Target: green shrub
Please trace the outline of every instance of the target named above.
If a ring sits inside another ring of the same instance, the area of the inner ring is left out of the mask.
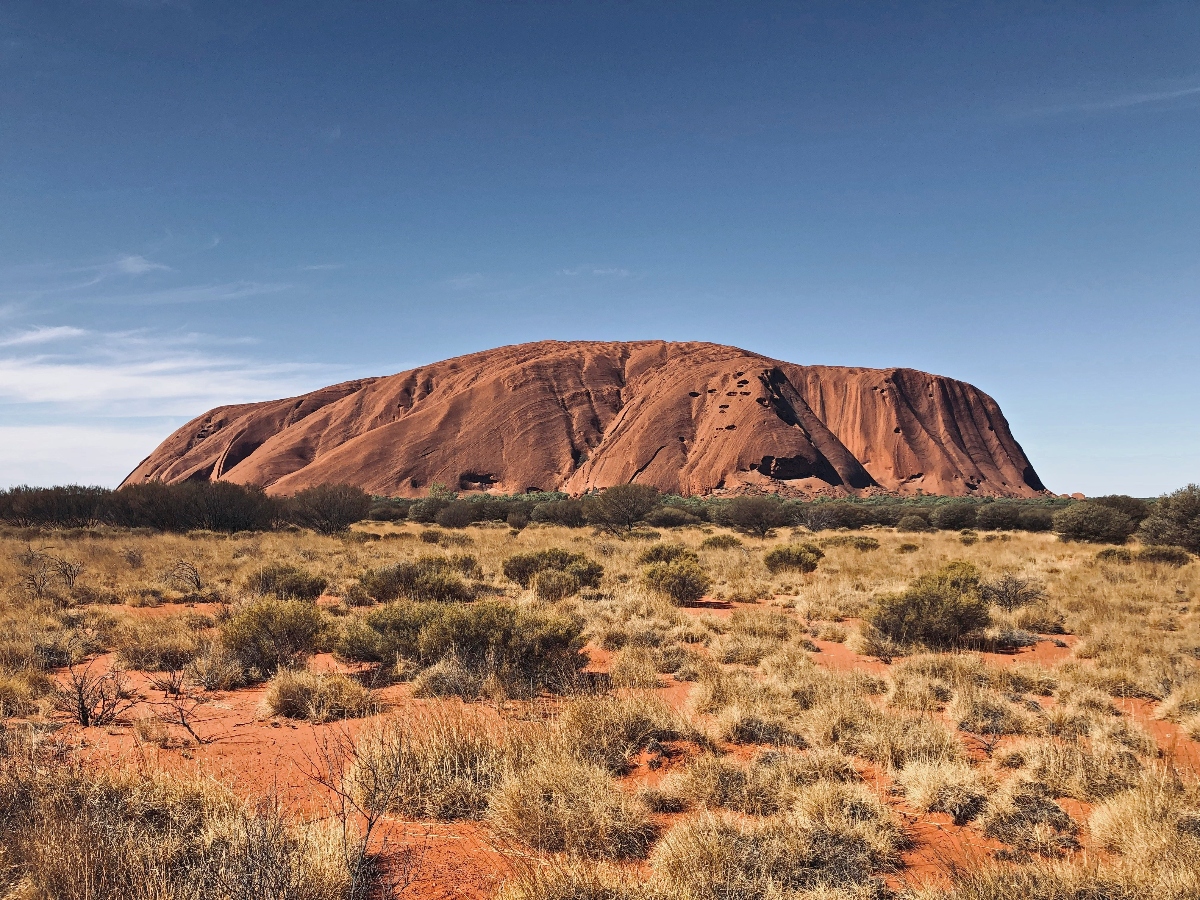
[[[587,522],[606,531],[617,532],[630,532],[633,527],[658,506],[660,495],[657,489],[649,485],[627,484],[610,487],[600,493],[588,495],[583,502],[583,512]]]
[[[265,675],[283,667],[294,666],[298,661],[315,650],[326,629],[325,618],[319,609],[310,602],[292,600],[286,601],[264,599],[245,605],[221,627],[221,642],[238,655],[246,666],[255,668]]]
[[[405,602],[389,604],[372,610],[365,618],[365,625],[378,637],[369,637],[356,628],[346,627],[339,650],[346,658],[388,662],[399,657],[428,667],[454,655],[463,666],[476,673],[494,673],[508,682],[550,686],[586,665],[587,658],[583,653],[582,621],[551,610],[517,607],[488,600],[467,605]]]
[[[695,562],[689,559],[680,559],[670,562],[656,563],[645,567],[643,571],[643,581],[650,589],[662,594],[676,604],[684,605],[698,601],[705,595],[711,584],[711,580],[707,573]]]
[[[702,549],[711,549],[718,550],[739,548],[743,546],[743,542],[735,536],[727,534],[718,534],[706,538],[700,545]]]
[[[1017,530],[1020,526],[1021,506],[1017,503],[1002,501],[980,504],[977,511],[975,527],[984,531]]]
[[[1153,545],[1145,547],[1138,551],[1136,558],[1138,562],[1163,564],[1175,567],[1182,567],[1190,562],[1191,556],[1188,552],[1178,547],[1172,546]]]
[[[479,520],[481,505],[477,503],[465,500],[454,500],[437,512],[433,519],[438,525],[448,528],[463,528]]]
[[[1085,501],[1075,503],[1055,514],[1053,518],[1053,528],[1064,540],[1084,542],[1124,544],[1136,528],[1134,521],[1124,513],[1105,505]]]
[[[959,531],[968,528],[974,528],[976,524],[978,504],[970,502],[952,502],[935,507],[930,518],[932,525],[941,530]]]
[[[897,529],[902,532],[923,532],[931,530],[929,522],[922,516],[909,514],[901,517],[897,523]]]
[[[724,510],[722,516],[724,522],[743,532],[765,538],[776,528],[788,524],[789,517],[782,501],[776,496],[739,496],[730,501]]]
[[[660,506],[644,517],[645,524],[651,527],[664,528],[683,527],[701,524],[702,520],[697,516],[677,507],[669,506]]]
[[[598,587],[603,576],[603,566],[590,560],[584,554],[574,553],[558,548],[551,548],[544,550],[514,555],[504,561],[501,568],[506,577],[526,588],[531,587],[534,578],[538,573],[549,570],[565,572],[575,577],[580,587]]]
[[[879,549],[880,545],[879,541],[872,537],[860,535],[837,535],[832,537],[822,539],[818,545],[823,548],[840,547],[851,547],[861,552],[867,552]]]
[[[533,590],[536,597],[545,602],[557,602],[573,595],[581,588],[578,578],[569,572],[550,569],[538,573],[533,579]]]
[[[810,573],[816,570],[819,562],[825,555],[823,551],[815,545],[810,543],[778,547],[770,551],[764,556],[763,561],[769,572],[776,574],[782,571],[799,571],[805,573]]]
[[[905,554],[915,552],[919,550],[920,546],[917,544],[909,542],[905,542],[897,546],[896,551],[898,553]]]
[[[868,623],[889,638],[902,643],[922,643],[932,646],[950,646],[960,641],[967,635],[985,628],[990,622],[987,603],[980,595],[980,579],[978,571],[970,563],[954,562],[933,573],[918,577],[905,592],[879,597],[866,615]]]
[[[1125,548],[1112,547],[1101,550],[1095,557],[1099,561],[1116,564],[1129,564],[1133,562],[1133,555],[1131,551]]]
[[[1192,484],[1160,498],[1156,503],[1152,513],[1141,523],[1140,536],[1147,544],[1178,546],[1194,554],[1200,554],[1200,485]]]
[[[460,574],[479,574],[478,561],[470,553],[453,556],[423,556],[412,562],[402,562],[365,573],[359,578],[363,588],[372,599],[385,602],[402,598],[416,601],[461,602],[471,600],[475,594],[470,586],[463,582]]]
[[[327,585],[327,580],[320,576],[312,575],[297,567],[286,564],[274,563],[251,573],[245,584],[246,590],[259,595],[271,594],[280,599],[316,600],[323,593]]]
[[[695,552],[680,544],[664,543],[659,543],[648,548],[641,553],[636,560],[639,565],[645,565],[653,563],[670,562],[678,560],[688,560],[698,563],[700,559]]]
[[[577,500],[566,499],[540,503],[534,508],[531,516],[534,521],[574,528],[583,527],[586,523],[583,512],[583,504]]]

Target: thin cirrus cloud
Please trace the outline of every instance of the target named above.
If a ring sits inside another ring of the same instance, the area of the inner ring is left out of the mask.
[[[26,346],[46,344],[73,338],[81,337],[87,334],[85,330],[69,326],[36,326],[25,330],[13,333],[0,337],[0,348]]]
[[[332,366],[290,363],[262,363],[223,351],[232,343],[197,334],[169,335],[148,332],[94,333],[67,326],[31,329],[14,336],[4,346],[8,353],[0,354],[0,401],[12,419],[52,418],[69,411],[85,410],[89,416],[193,416],[208,406],[274,398],[313,389],[339,373]],[[52,345],[75,337],[72,345]]]
[[[1036,107],[1018,112],[1017,116],[1042,116],[1062,114],[1115,111],[1150,105],[1167,105],[1174,101],[1200,95],[1200,84],[1192,83],[1157,90],[1121,92],[1098,98],[1071,101],[1053,105]]]

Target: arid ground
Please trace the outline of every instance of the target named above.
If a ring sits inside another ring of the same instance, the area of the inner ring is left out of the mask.
[[[6,530],[0,538],[3,888],[11,898],[343,897],[683,898],[1180,898],[1200,896],[1200,565],[1141,560],[1042,533],[778,530],[763,540],[711,525],[613,534],[535,524],[518,531],[497,523],[450,529],[405,523],[362,523],[341,537],[303,532],[165,535],[130,529]],[[906,598],[943,630],[886,618]]]

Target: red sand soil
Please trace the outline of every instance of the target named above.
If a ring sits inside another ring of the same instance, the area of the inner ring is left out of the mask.
[[[459,489],[512,493],[535,489],[574,493],[633,482],[687,495],[752,488],[799,496],[880,493],[1032,497],[1045,491],[994,400],[970,384],[909,369],[875,369],[794,365],[728,346],[704,343],[547,341],[506,347],[452,359],[387,377],[356,380],[285,400],[218,407],[178,429],[127,477],[125,484],[205,479],[264,485],[273,494],[288,494],[321,483],[351,483],[379,496],[422,496],[435,481]]]
[[[198,712],[195,728],[209,742],[195,747],[177,727],[169,750],[138,742],[130,726],[69,730],[91,758],[111,764],[214,776],[248,799],[274,793],[293,811],[312,818],[328,814],[329,794],[309,776],[321,742],[339,734],[354,735],[364,726],[361,720],[318,726],[276,718],[263,718],[260,707],[265,688],[255,687],[220,694]],[[402,822],[388,820],[377,836],[392,861],[401,859],[400,848],[411,850],[418,879],[404,896],[426,899],[490,897],[511,868],[529,857],[520,848],[500,846],[482,822]],[[977,865],[1003,846],[982,836],[974,826],[955,826],[947,815],[918,813],[906,806],[885,774],[863,763],[860,772],[903,821],[912,841],[901,870],[888,878],[894,886],[947,882],[952,868]],[[1200,744],[1187,738],[1175,724],[1154,718],[1154,706],[1144,701],[1118,701],[1119,708],[1154,735],[1165,755],[1179,765],[1200,773]],[[668,773],[679,770],[700,751],[697,746],[683,742],[668,745],[664,754],[640,753],[621,782],[630,790],[657,785]],[[840,643],[816,641],[815,663],[835,669],[886,673],[891,667],[879,660],[862,657]],[[1071,652],[1047,640],[1014,654],[984,654],[990,663],[1005,665],[1020,661],[1051,667]],[[377,691],[389,714],[402,716],[422,708],[461,701],[414,700],[407,685],[393,685]],[[150,716],[162,698],[143,675],[131,673],[130,680],[143,698],[129,717]],[[502,705],[471,704],[485,715],[524,718],[545,714],[539,703]],[[694,685],[663,675],[656,693],[676,709],[683,708]],[[723,604],[721,608],[685,608],[689,615],[726,618],[736,609],[755,604]],[[613,653],[588,646],[591,671],[607,671]],[[312,660],[313,669],[354,671],[326,655]],[[1066,800],[1060,802],[1081,825],[1091,810],[1085,805]],[[758,748],[728,745],[720,749],[747,760]],[[130,611],[137,615],[157,617],[172,610],[145,608]],[[973,757],[982,760],[985,753],[964,735],[964,743]],[[655,822],[666,829],[680,816],[657,815]],[[109,660],[102,657],[95,665],[101,670]]]

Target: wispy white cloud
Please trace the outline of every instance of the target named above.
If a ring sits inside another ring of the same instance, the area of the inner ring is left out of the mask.
[[[466,290],[481,287],[484,282],[484,276],[480,273],[465,273],[446,278],[440,283],[443,287],[455,290]]]
[[[606,267],[590,265],[583,265],[573,268],[560,270],[560,274],[568,276],[583,276],[624,278],[632,274],[629,270],[617,267]]]
[[[1075,99],[1056,104],[1035,107],[1018,112],[1018,116],[1041,116],[1077,113],[1115,111],[1142,106],[1157,104],[1165,105],[1173,101],[1200,95],[1200,85],[1194,81],[1156,90],[1130,91],[1109,94],[1105,96]]]
[[[317,264],[305,265],[300,267],[302,271],[317,271],[334,270],[344,268],[344,263],[326,263],[324,264]]]
[[[137,276],[156,271],[173,271],[170,267],[160,263],[153,262],[140,255],[126,255],[119,258],[110,265],[113,270],[122,274]]]
[[[95,297],[93,302],[123,305],[142,305],[146,306],[217,302],[244,299],[252,297],[277,293],[288,290],[292,285],[284,283],[268,283],[252,281],[237,281],[219,284],[183,286],[143,292],[117,292]]]
[[[88,333],[85,330],[69,326],[37,326],[19,332],[15,332],[0,338],[0,347],[11,347],[44,344],[82,336]]]
[[[238,353],[233,348],[246,342],[242,339],[224,340],[196,333],[172,334],[150,331],[101,333],[69,328],[73,341],[50,352],[48,330],[66,337],[69,330],[45,329],[27,331],[13,337],[18,339],[0,345],[0,403],[6,423],[33,421],[76,421],[83,415],[90,418],[191,417],[213,406],[291,396],[330,383],[346,373],[335,367],[311,364],[263,362]],[[33,339],[20,340],[25,335],[36,335]]]

